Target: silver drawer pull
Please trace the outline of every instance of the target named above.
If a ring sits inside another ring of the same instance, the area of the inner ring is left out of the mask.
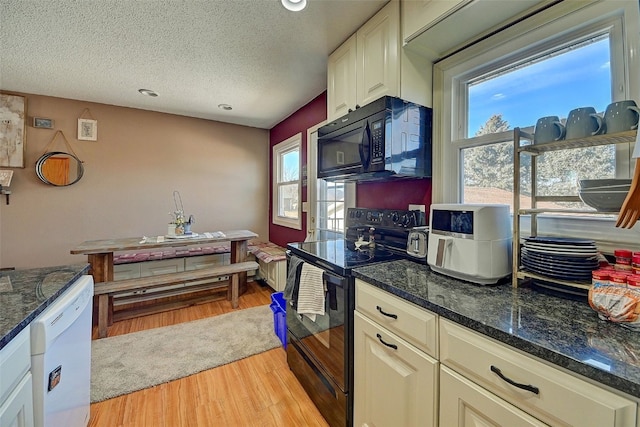
[[[376,308],[382,315],[395,319],[399,318],[398,317],[396,314],[386,313],[385,310],[384,312],[380,306],[376,306]]]
[[[382,337],[379,333],[375,335],[377,336],[377,337],[382,344],[395,350],[397,350],[398,346],[394,344],[390,344],[386,342],[382,339]]]
[[[539,388],[535,386],[531,385],[524,384],[518,383],[510,379],[502,374],[501,370],[495,366],[491,365],[490,367],[491,371],[495,373],[503,380],[511,385],[524,390],[529,391],[535,394],[539,394]]]

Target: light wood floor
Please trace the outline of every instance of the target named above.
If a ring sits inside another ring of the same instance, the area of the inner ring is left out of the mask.
[[[226,365],[168,383],[91,405],[90,427],[179,427],[194,426],[198,427],[257,426],[269,427],[310,426],[327,427],[327,424],[288,367],[284,350],[280,347],[275,349]],[[209,317],[232,311],[229,301],[222,300],[178,310],[117,322],[108,328],[108,336],[112,336]],[[249,282],[248,290],[240,299],[240,309],[271,303],[270,295],[272,290],[255,282]]]

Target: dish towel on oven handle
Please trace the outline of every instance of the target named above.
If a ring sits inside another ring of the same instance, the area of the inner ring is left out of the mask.
[[[315,322],[316,315],[325,315],[325,289],[323,277],[323,270],[308,263],[303,263],[301,268],[299,288],[297,303],[297,310],[299,314],[304,314],[311,320]]]

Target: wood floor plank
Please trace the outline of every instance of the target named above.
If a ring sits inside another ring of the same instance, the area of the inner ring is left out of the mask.
[[[101,402],[91,404],[89,427],[208,427],[216,426],[235,427],[284,427],[293,426],[328,427],[328,425],[286,364],[286,354],[281,347],[254,356],[164,384]],[[210,317],[234,311],[229,301],[221,300],[177,310],[116,322],[108,328],[108,336],[112,336]],[[248,291],[239,298],[239,310],[271,303],[270,295],[273,290],[256,282],[248,282]]]

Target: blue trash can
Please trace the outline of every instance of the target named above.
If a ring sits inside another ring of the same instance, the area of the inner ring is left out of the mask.
[[[271,310],[273,311],[274,317],[274,331],[280,340],[285,350],[287,346],[287,334],[286,311],[286,301],[283,296],[283,292],[278,292],[271,294],[272,303],[270,305]]]

